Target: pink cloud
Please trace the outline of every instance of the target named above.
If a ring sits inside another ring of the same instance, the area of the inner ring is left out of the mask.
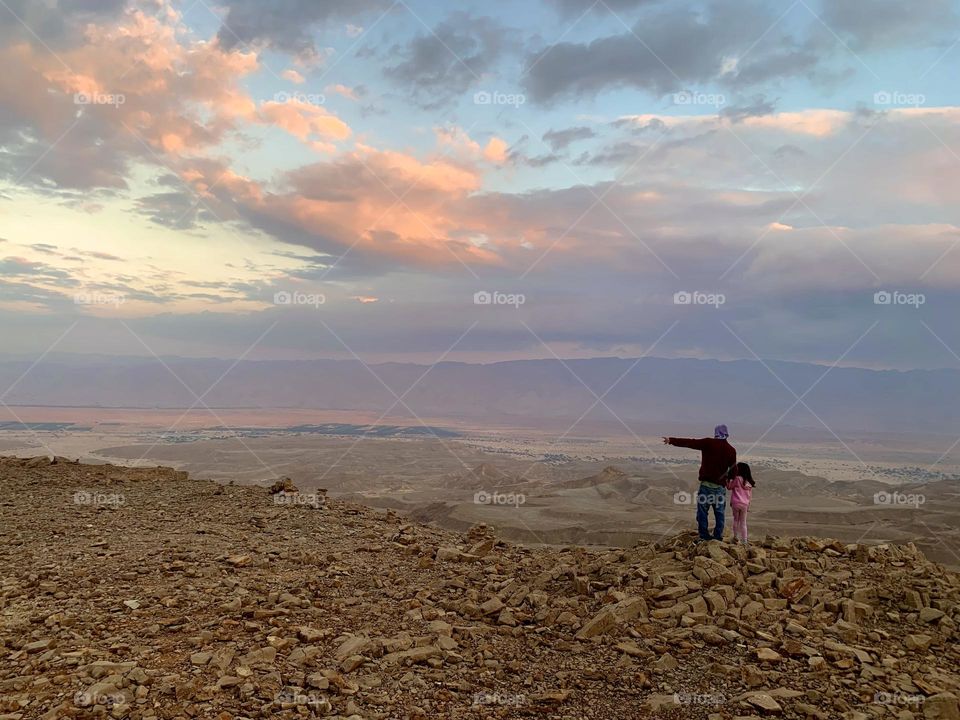
[[[322,107],[295,99],[284,102],[264,102],[260,108],[260,119],[281,128],[303,141],[319,138],[330,140],[343,140],[350,136],[351,131],[348,125]]]
[[[507,158],[507,152],[508,146],[506,142],[500,138],[494,136],[487,144],[484,148],[483,154],[486,159],[491,162],[498,165],[506,163]]]
[[[358,101],[359,99],[353,89],[342,84],[333,84],[326,86],[325,90],[326,92],[340,95],[352,101]]]

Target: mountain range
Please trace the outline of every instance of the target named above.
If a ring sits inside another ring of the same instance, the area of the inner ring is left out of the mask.
[[[173,358],[113,358],[60,354],[34,362],[16,359],[0,360],[0,388],[10,388],[2,397],[4,404],[142,408],[299,408],[388,412],[392,416],[447,418],[453,421],[519,426],[580,421],[585,428],[592,422],[651,428],[652,434],[695,425],[699,433],[707,431],[719,421],[762,429],[772,426],[806,428],[827,432],[930,432],[952,436],[960,433],[956,402],[960,394],[960,370],[876,370],[779,361],[627,358],[517,360],[485,364],[443,362],[432,366],[394,362],[368,365],[356,360],[277,361]]]

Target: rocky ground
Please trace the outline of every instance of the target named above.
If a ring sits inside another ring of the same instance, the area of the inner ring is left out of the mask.
[[[528,548],[501,543],[483,526],[462,535],[408,523],[397,515],[341,502],[195,480],[167,468],[135,469],[0,457],[0,718],[255,718],[268,717],[431,718],[755,718],[960,718],[960,577],[925,559],[913,546],[870,546],[810,538],[765,538],[748,549],[714,542],[695,546],[689,533],[622,551]]]

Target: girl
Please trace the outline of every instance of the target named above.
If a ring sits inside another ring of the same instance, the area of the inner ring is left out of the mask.
[[[731,491],[731,503],[733,514],[733,526],[734,542],[740,541],[744,545],[748,544],[747,515],[752,496],[752,491],[755,486],[755,482],[752,476],[748,463],[737,462],[737,475],[729,484]]]

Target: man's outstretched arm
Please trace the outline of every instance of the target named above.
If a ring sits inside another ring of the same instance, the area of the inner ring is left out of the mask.
[[[704,446],[706,439],[686,438],[664,437],[665,444],[693,449],[702,450]]]

